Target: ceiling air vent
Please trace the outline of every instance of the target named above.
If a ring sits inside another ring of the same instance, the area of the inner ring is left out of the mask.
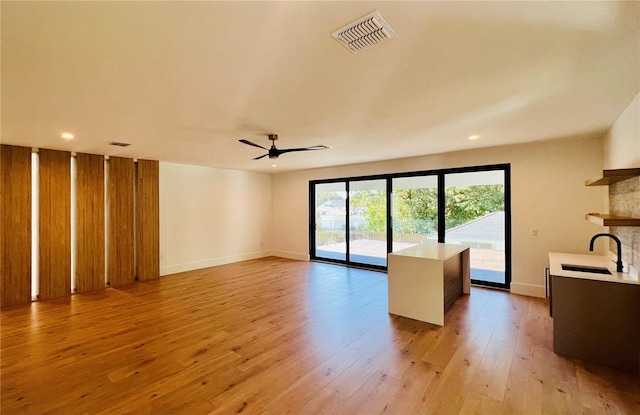
[[[387,41],[397,36],[393,30],[377,11],[376,11],[332,33],[332,36],[345,47],[355,54],[365,49]]]
[[[126,147],[130,145],[130,143],[118,142],[112,141],[114,142],[109,142],[109,145],[124,147]]]

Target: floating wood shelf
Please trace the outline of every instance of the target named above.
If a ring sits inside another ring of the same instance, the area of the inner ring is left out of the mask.
[[[585,219],[602,226],[640,226],[640,218],[636,218],[616,215],[612,214],[590,213],[585,216]]]
[[[603,174],[602,177],[586,181],[585,184],[587,186],[595,186],[608,185],[616,183],[620,181],[626,180],[631,178],[640,176],[640,168],[632,168],[628,169],[623,169],[603,170]]]

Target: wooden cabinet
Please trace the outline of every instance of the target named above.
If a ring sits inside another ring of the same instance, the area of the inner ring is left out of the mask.
[[[614,367],[633,372],[640,372],[640,300],[640,285],[609,282],[551,275],[552,294],[553,338],[554,352],[561,355]]]
[[[637,276],[616,271],[615,263],[605,256],[596,255],[559,253],[549,253],[550,297],[551,312],[553,319],[553,346],[556,354],[614,367],[633,372],[640,372],[640,292],[640,281]],[[609,274],[595,273],[596,269],[600,271],[608,269]]]
[[[640,176],[640,168],[632,168],[630,169],[621,169],[603,170],[603,173],[601,177],[585,181],[585,186],[597,186],[610,185],[621,181]],[[640,218],[637,218],[605,213],[588,213],[585,217],[585,219],[602,226],[640,226]]]

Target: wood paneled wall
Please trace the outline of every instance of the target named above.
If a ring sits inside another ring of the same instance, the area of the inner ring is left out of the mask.
[[[137,276],[140,281],[159,279],[159,161],[139,160],[137,161],[136,194],[137,232],[136,238]]]
[[[105,288],[105,261],[111,287],[134,282],[137,274],[139,280],[159,279],[159,161],[139,160],[137,170],[131,158],[111,157],[108,162],[109,170],[105,172],[104,157],[99,155],[77,154],[76,205],[76,292],[84,292]],[[1,247],[0,266],[0,306],[4,308],[31,302],[32,290],[32,245],[37,243],[39,272],[39,298],[43,300],[71,295],[71,152],[41,149],[39,153],[38,174],[39,184],[38,241],[32,241],[32,148],[1,145],[0,182],[0,243]],[[108,174],[107,207],[105,211],[105,178]],[[104,257],[106,246],[109,258]]]
[[[39,298],[43,300],[67,296],[71,294],[71,165],[71,152],[40,149],[39,154]]]
[[[0,244],[1,248],[0,263],[0,277],[1,307],[6,308],[15,305],[29,303],[31,299],[31,155],[31,148],[5,145],[0,145]]]
[[[135,278],[134,220],[134,163],[132,159],[116,157],[110,157],[108,163],[108,203],[109,207],[108,256],[108,276],[111,287],[134,282]]]
[[[104,156],[79,153],[76,158],[76,236],[77,240],[76,263],[76,292],[86,292],[100,289],[105,287],[105,237],[104,160]]]

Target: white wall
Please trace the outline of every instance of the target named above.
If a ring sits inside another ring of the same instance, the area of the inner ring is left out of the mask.
[[[160,162],[160,273],[163,275],[261,257],[269,255],[271,224],[271,175],[264,174]]]
[[[614,124],[605,137],[604,169],[635,168],[640,167],[640,94],[638,94]]]
[[[606,169],[640,168],[640,95],[639,93],[625,110],[607,133],[604,140],[604,165]],[[638,177],[609,186],[608,212],[625,216],[640,217],[640,179]],[[640,227],[612,227],[608,230],[622,241],[622,260],[629,265],[628,270],[635,275],[640,269]],[[611,251],[617,255],[615,244],[607,239]]]
[[[349,166],[301,171],[277,174],[272,177],[273,229],[272,246],[276,255],[297,259],[308,259],[308,180],[388,173],[505,163],[511,163],[512,213],[512,264],[513,268],[512,293],[544,297],[544,268],[547,263],[547,252],[564,252],[587,253],[590,237],[602,228],[585,220],[585,213],[604,211],[606,200],[606,189],[599,187],[584,187],[585,180],[600,175],[603,167],[603,137],[580,138],[576,137],[515,145],[497,147]],[[600,243],[596,247],[600,254],[604,252],[604,245]],[[538,237],[531,236],[532,229],[538,229]]]

